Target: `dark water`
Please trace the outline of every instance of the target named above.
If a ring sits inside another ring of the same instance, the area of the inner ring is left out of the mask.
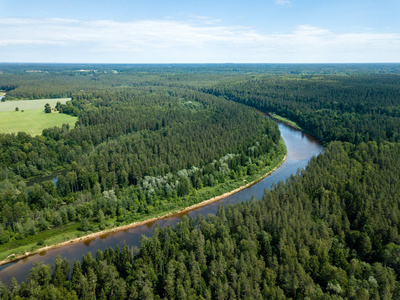
[[[58,180],[58,176],[61,175],[65,176],[67,173],[66,169],[62,171],[59,171],[55,172],[50,175],[37,177],[29,179],[26,183],[26,184],[28,187],[32,186],[37,183],[38,184],[42,183],[42,182],[50,180],[56,185],[56,184]]]
[[[91,251],[94,256],[98,249],[104,250],[105,248],[114,247],[118,244],[122,246],[125,240],[128,246],[139,246],[139,239],[142,235],[151,236],[155,226],[157,223],[161,227],[175,225],[185,214],[193,218],[200,214],[206,216],[209,214],[215,214],[220,205],[224,206],[252,199],[253,194],[257,200],[262,197],[265,188],[271,188],[272,184],[276,184],[281,180],[285,181],[291,175],[296,173],[299,168],[304,168],[312,157],[317,155],[322,151],[323,147],[319,142],[309,135],[297,130],[283,124],[279,124],[280,131],[287,147],[287,160],[272,174],[256,184],[235,194],[221,200],[191,211],[163,219],[137,227],[114,233],[112,233],[89,240],[55,249],[28,257],[15,262],[0,266],[0,281],[6,284],[10,283],[12,277],[15,277],[19,282],[25,280],[33,263],[42,261],[48,264],[53,264],[57,255],[65,257],[71,261],[81,259],[83,254]]]

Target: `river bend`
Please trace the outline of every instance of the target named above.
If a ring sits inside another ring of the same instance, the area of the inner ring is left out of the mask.
[[[295,174],[299,168],[304,168],[312,157],[318,155],[323,149],[322,145],[313,137],[284,124],[279,123],[279,128],[287,147],[287,159],[278,169],[269,176],[252,186],[237,193],[220,200],[184,213],[174,215],[149,223],[136,227],[121,231],[115,232],[89,240],[49,250],[45,252],[31,256],[0,266],[0,280],[5,284],[9,284],[13,276],[20,282],[26,279],[30,269],[35,262],[43,262],[47,264],[53,264],[57,255],[70,260],[72,265],[73,260],[80,260],[84,254],[91,251],[94,256],[98,249],[104,250],[109,247],[122,246],[125,240],[128,246],[139,246],[139,240],[142,235],[151,236],[157,223],[160,227],[173,226],[186,214],[190,217],[195,218],[200,214],[206,216],[209,214],[215,214],[220,205],[224,206],[244,201],[251,199],[253,195],[257,199],[262,197],[265,188],[268,188],[282,180],[284,181],[293,174]]]

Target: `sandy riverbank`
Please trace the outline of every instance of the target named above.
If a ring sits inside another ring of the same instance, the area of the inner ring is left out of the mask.
[[[51,245],[37,249],[31,252],[27,252],[23,254],[15,256],[13,254],[9,255],[5,260],[0,261],[0,265],[2,265],[33,255],[46,251],[57,248],[72,244],[81,242],[99,237],[107,234],[129,229],[156,221],[162,219],[176,215],[202,207],[225,198],[249,187],[257,183],[263,179],[271,174],[281,166],[288,156],[286,154],[283,159],[277,167],[265,174],[260,178],[245,185],[229,192],[223,194],[190,206],[183,209],[175,212],[171,212],[158,217],[151,218],[146,220],[112,228],[105,230],[96,232],[53,245]]]

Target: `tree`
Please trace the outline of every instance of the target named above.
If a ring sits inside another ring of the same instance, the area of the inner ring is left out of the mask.
[[[65,273],[62,257],[58,255],[54,264],[54,270],[52,276],[51,282],[54,286],[58,287],[62,285],[68,278],[68,273]]]
[[[90,226],[89,222],[87,218],[83,218],[85,219],[82,219],[81,224],[81,229],[82,231],[86,231],[90,230]]]
[[[58,101],[55,107],[57,111],[62,112],[62,105],[60,101]]]
[[[46,103],[45,106],[45,113],[51,113],[51,107],[49,103]]]
[[[15,111],[19,111],[19,108],[17,107],[15,107]]]

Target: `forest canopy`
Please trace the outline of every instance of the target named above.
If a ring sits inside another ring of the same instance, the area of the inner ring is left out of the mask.
[[[47,88],[62,91],[54,82],[58,82],[64,89],[70,88],[72,100],[55,106],[56,112],[78,116],[74,129],[67,124],[60,127],[44,129],[42,135],[33,137],[23,132],[15,134],[0,134],[0,243],[5,255],[13,249],[25,245],[37,236],[44,236],[37,242],[42,245],[52,229],[55,235],[56,229],[74,228],[83,231],[97,231],[110,227],[151,217],[197,203],[244,184],[245,179],[253,179],[280,163],[285,153],[277,125],[264,117],[255,110],[240,104],[233,105],[218,97],[204,93],[188,86],[163,84],[163,74],[133,75],[129,76],[103,72],[104,77],[95,79],[97,83],[82,90],[88,76],[85,72],[72,80],[68,74],[38,73],[1,75],[6,79],[17,77],[18,87],[7,88],[6,102],[16,96],[24,98],[63,97],[62,93],[46,94]],[[55,173],[56,182],[40,179]]]

